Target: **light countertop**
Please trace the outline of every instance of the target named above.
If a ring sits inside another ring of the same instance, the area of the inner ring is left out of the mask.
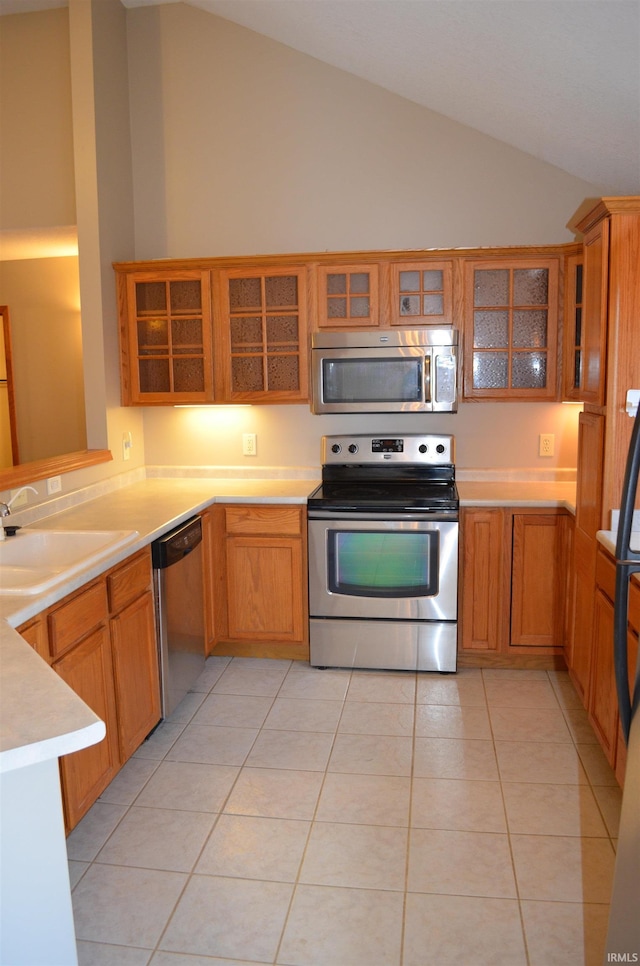
[[[480,481],[458,480],[457,485],[461,506],[508,506],[541,508],[554,507],[564,508],[575,514],[576,498],[576,482],[532,481]]]
[[[0,649],[1,655],[0,698],[2,709],[0,724],[0,773],[60,756],[99,742],[106,733],[105,725],[94,713],[12,628],[5,622],[0,622]]]

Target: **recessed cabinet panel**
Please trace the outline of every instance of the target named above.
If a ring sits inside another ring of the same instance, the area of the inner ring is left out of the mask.
[[[557,393],[558,259],[545,259],[536,264],[529,261],[496,264],[488,261],[466,263],[465,310],[465,397],[470,398],[519,399],[539,400],[555,398]]]

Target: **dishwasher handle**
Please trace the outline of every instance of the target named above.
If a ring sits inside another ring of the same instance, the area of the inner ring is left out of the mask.
[[[197,516],[191,518],[151,543],[153,569],[158,570],[165,569],[180,561],[197,547],[202,542],[202,527],[201,518]]]

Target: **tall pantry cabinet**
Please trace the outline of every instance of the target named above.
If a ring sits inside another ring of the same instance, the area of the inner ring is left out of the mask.
[[[574,682],[593,719],[597,714],[600,689],[609,688],[613,674],[613,662],[603,675],[602,664],[596,670],[593,659],[593,637],[597,547],[597,530],[611,528],[611,510],[619,507],[627,452],[633,424],[625,410],[627,389],[640,387],[640,199],[620,197],[603,199],[574,225],[584,236],[582,327],[589,337],[583,340],[584,347],[577,387],[571,397],[585,403],[579,420],[578,481],[572,577],[572,615],[568,664]]]

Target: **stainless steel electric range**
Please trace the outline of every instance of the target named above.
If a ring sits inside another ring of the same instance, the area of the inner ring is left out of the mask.
[[[322,441],[322,483],[308,498],[310,642],[310,663],[318,667],[351,667],[451,672],[456,671],[459,501],[455,480],[453,436],[408,434],[401,436],[325,436]]]

